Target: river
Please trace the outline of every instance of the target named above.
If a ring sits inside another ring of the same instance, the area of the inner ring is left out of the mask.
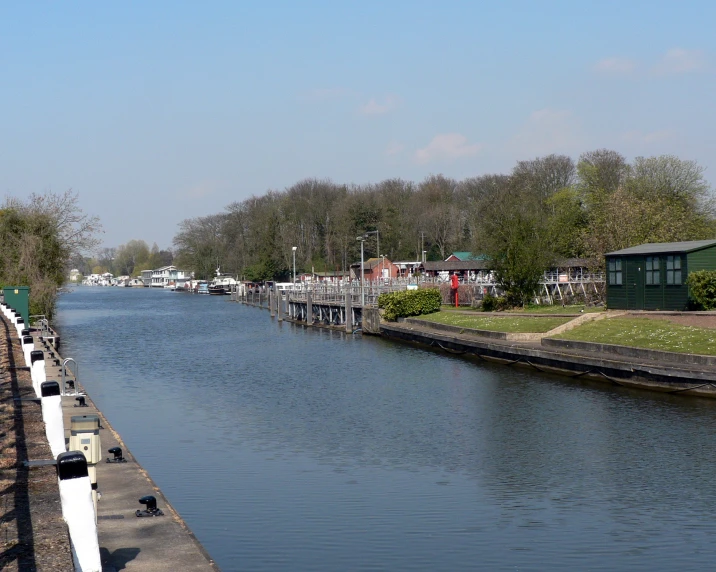
[[[267,311],[229,302],[227,297],[201,296],[149,289],[79,287],[60,297],[55,325],[62,337],[62,355],[78,361],[80,382],[221,568],[226,571],[432,571],[495,570],[514,571],[635,570],[654,571],[710,569],[716,561],[716,486],[716,402],[594,385],[509,367],[477,363],[373,337],[307,328],[271,319]]]

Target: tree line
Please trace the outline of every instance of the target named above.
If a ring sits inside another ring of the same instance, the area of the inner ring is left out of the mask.
[[[30,313],[53,316],[58,288],[65,282],[70,261],[80,253],[91,250],[98,245],[97,233],[101,230],[98,218],[86,214],[78,207],[78,194],[70,189],[63,194],[47,193],[42,195],[32,194],[27,200],[11,197],[7,198],[0,209],[0,286],[30,286]]]
[[[77,256],[72,261],[72,267],[76,269],[84,276],[91,274],[103,274],[108,272],[116,276],[140,276],[143,270],[149,270],[171,265],[173,261],[173,254],[170,250],[160,249],[155,242],[150,248],[148,243],[141,239],[133,239],[124,244],[114,247],[105,247],[98,250],[93,257]]]
[[[248,280],[289,279],[294,245],[298,271],[345,270],[361,256],[357,237],[371,231],[365,243],[366,257],[385,255],[391,260],[420,260],[424,249],[428,260],[444,260],[452,251],[471,251],[489,256],[505,291],[519,301],[532,292],[544,269],[560,258],[588,258],[595,269],[603,267],[606,252],[642,243],[704,239],[715,236],[716,222],[713,196],[700,164],[669,155],[636,158],[630,163],[617,151],[601,149],[584,153],[575,161],[567,156],[554,154],[517,163],[510,173],[485,175],[458,181],[443,175],[432,175],[418,183],[393,178],[370,185],[344,185],[324,179],[305,179],[282,191],[273,191],[229,204],[222,213],[182,220],[173,242],[176,262],[203,278],[210,278],[217,266]]]

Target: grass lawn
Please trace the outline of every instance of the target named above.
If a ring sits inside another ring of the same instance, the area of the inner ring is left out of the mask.
[[[666,320],[643,318],[610,318],[588,323],[554,337],[556,338],[570,340],[622,345],[667,351],[708,355],[716,355],[716,330],[678,325]]]
[[[511,316],[499,317],[474,314],[464,314],[446,311],[441,311],[432,314],[416,317],[419,319],[464,328],[515,333],[544,333],[569,321],[572,318],[558,317],[533,317]]]
[[[570,314],[577,315],[581,313],[592,313],[605,311],[603,307],[587,307],[583,305],[571,305],[567,306],[555,305],[536,305],[523,308],[514,308],[505,312],[510,313],[539,314],[539,315],[548,314]],[[481,313],[481,309],[477,308],[465,307],[456,308],[453,306],[442,305],[441,312],[470,312]]]

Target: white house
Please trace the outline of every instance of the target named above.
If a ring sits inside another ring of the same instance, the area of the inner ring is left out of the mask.
[[[175,266],[171,265],[157,269],[152,270],[151,287],[164,287],[172,283],[176,286],[183,287],[186,281],[191,279],[190,273],[182,270],[178,270]]]

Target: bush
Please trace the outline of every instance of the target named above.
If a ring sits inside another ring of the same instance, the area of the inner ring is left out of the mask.
[[[442,298],[439,290],[435,288],[428,288],[430,289],[410,290],[381,294],[378,300],[378,307],[384,310],[384,318],[389,321],[395,321],[401,317],[415,316],[432,313],[440,310]]]
[[[686,283],[689,289],[690,297],[697,309],[710,310],[716,308],[716,271],[701,270],[689,273]]]
[[[487,312],[502,311],[513,307],[509,302],[508,298],[502,297],[496,297],[489,294],[485,294],[482,301],[481,310]]]

